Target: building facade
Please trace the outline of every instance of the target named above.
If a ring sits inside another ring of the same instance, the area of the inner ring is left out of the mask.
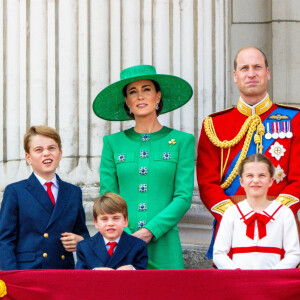
[[[63,156],[58,172],[62,178],[82,187],[88,224],[93,233],[92,201],[99,193],[99,170],[103,136],[132,127],[132,122],[108,122],[97,118],[92,111],[92,102],[99,91],[110,83],[117,81],[121,70],[136,64],[153,64],[159,73],[173,74],[182,77],[192,85],[194,90],[193,98],[182,108],[159,117],[162,124],[193,134],[198,140],[203,120],[208,114],[235,105],[238,100],[238,91],[232,79],[233,61],[237,49],[251,44],[262,49],[268,57],[271,73],[269,93],[275,102],[298,105],[299,101],[300,85],[298,81],[300,70],[300,58],[298,51],[300,44],[300,3],[296,0],[285,1],[275,0],[57,0],[1,0],[0,7],[0,200],[6,184],[28,177],[31,172],[24,159],[23,136],[28,126],[44,124],[55,127],[62,136]],[[187,267],[209,267],[210,263],[204,260],[204,254],[210,241],[212,218],[200,201],[196,180],[192,207],[180,222],[179,226]]]

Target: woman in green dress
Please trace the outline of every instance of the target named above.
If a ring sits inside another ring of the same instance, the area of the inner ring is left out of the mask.
[[[104,120],[119,121],[134,119],[136,123],[134,127],[124,131],[104,137],[100,169],[100,194],[107,192],[112,192],[120,194],[128,204],[129,222],[126,232],[144,240],[148,245],[148,252],[149,258],[148,269],[180,269],[184,268],[182,251],[177,224],[190,207],[192,199],[194,180],[194,136],[190,134],[162,126],[158,120],[157,116],[175,109],[185,104],[192,96],[193,92],[191,86],[184,80],[176,76],[157,74],[155,68],[149,65],[140,65],[126,69],[121,72],[121,80],[108,86],[98,94],[93,103],[93,109],[96,115]]]

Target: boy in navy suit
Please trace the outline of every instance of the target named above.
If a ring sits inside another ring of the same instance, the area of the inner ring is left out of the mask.
[[[32,166],[33,174],[27,179],[9,185],[5,188],[0,214],[0,270],[34,269],[74,269],[73,253],[76,249],[77,242],[89,237],[88,230],[85,223],[85,215],[82,204],[82,193],[80,188],[69,183],[62,181],[55,173],[57,167],[62,156],[61,143],[60,137],[57,131],[47,126],[31,126],[24,137],[25,158],[28,164]]]
[[[147,248],[147,244],[142,240],[128,234],[123,231],[128,224],[128,211],[126,201],[120,196],[113,193],[107,193],[95,199],[93,210],[94,222],[95,226],[100,232],[91,238],[78,243],[76,252],[78,261],[77,260],[76,269],[114,270],[125,270],[146,269],[148,259]]]

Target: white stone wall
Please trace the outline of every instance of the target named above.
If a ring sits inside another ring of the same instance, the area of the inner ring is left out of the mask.
[[[159,73],[173,74],[184,78],[194,87],[194,95],[190,102],[180,109],[159,117],[162,124],[194,134],[198,138],[203,118],[213,111],[227,107],[226,88],[227,44],[228,34],[227,1],[190,0],[40,0],[0,0],[0,187],[1,193],[8,183],[27,178],[31,171],[24,159],[23,136],[28,126],[44,124],[54,127],[60,132],[63,145],[63,157],[58,172],[65,180],[81,186],[83,190],[88,223],[92,226],[91,201],[99,192],[99,166],[101,155],[103,136],[131,127],[133,122],[109,122],[98,119],[92,112],[92,102],[99,91],[110,83],[118,80],[120,71],[124,68],[138,64],[153,64]],[[183,244],[208,244],[212,219],[200,202],[195,182],[195,195],[192,208],[180,224]]]
[[[195,92],[192,100],[182,108],[160,117],[160,121],[165,125],[194,134],[198,140],[203,118],[211,113],[238,103],[238,92],[232,79],[233,59],[238,48],[248,45],[258,46],[267,54],[272,75],[268,92],[279,103],[299,104],[300,86],[299,82],[300,58],[300,2],[296,0],[283,1],[279,0],[71,0],[0,0],[0,200],[5,187],[8,183],[27,178],[31,172],[24,159],[23,136],[28,126],[44,124],[54,127],[61,133],[63,145],[63,158],[58,171],[62,178],[82,187],[88,224],[93,233],[91,206],[93,198],[99,194],[99,169],[103,136],[131,127],[133,122],[109,122],[98,119],[92,112],[92,102],[99,91],[110,83],[118,80],[121,69],[138,64],[153,64],[159,73],[173,74],[182,77],[191,83]],[[212,218],[200,201],[196,182],[192,207],[179,224],[182,242],[187,249],[205,249],[210,241]]]
[[[299,95],[300,91],[299,77],[300,69],[300,57],[299,53],[300,45],[300,1],[296,0],[283,1],[281,0],[232,0],[229,10],[229,18],[230,22],[229,31],[229,44],[230,60],[229,73],[231,73],[233,68],[233,61],[235,54],[239,48],[248,45],[254,45],[262,49],[267,55],[271,72],[271,78],[269,86],[269,92],[274,102],[296,105],[300,105]],[[228,102],[231,104],[236,104],[238,99],[238,92],[232,80],[230,86],[232,97]]]
[[[285,1],[277,0],[172,0],[0,0],[0,188],[1,194],[7,184],[28,177],[31,171],[24,161],[23,136],[27,128],[32,125],[45,124],[56,128],[61,134],[63,145],[63,158],[58,173],[66,180],[79,185],[83,188],[87,219],[92,229],[91,201],[99,193],[99,169],[103,136],[132,126],[133,122],[106,122],[95,117],[91,109],[93,100],[99,91],[110,83],[118,80],[121,69],[138,64],[154,64],[159,73],[166,73],[180,76],[190,82],[194,89],[194,95],[191,101],[181,109],[161,116],[160,121],[165,125],[194,134],[198,139],[202,121],[206,115],[237,103],[238,92],[232,79],[233,59],[238,48],[248,45],[258,46],[267,54],[272,75],[268,92],[276,102],[299,104],[300,86],[299,82],[300,58],[300,2],[296,0]],[[192,207],[179,224],[183,244],[208,245],[212,218],[200,201],[196,183]]]

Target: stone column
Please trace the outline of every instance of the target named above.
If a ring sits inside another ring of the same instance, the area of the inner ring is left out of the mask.
[[[84,203],[89,227],[93,233],[93,223],[91,210],[92,200],[99,194],[99,167],[104,136],[131,127],[134,122],[107,122],[96,117],[92,111],[92,103],[98,92],[109,84],[118,80],[121,69],[138,64],[153,64],[159,73],[173,74],[182,77],[194,87],[194,95],[190,102],[180,109],[159,117],[162,124],[191,133],[198,139],[204,117],[212,112],[226,107],[229,92],[227,88],[228,26],[228,1],[186,0],[65,0],[61,1],[45,0],[2,0],[0,4],[0,184],[1,199],[4,188],[8,183],[27,178],[31,172],[24,159],[23,136],[27,128],[32,125],[45,124],[56,128],[61,133],[63,148],[63,157],[58,172],[63,179],[78,185],[83,189]],[[179,224],[181,238],[186,255],[196,254],[196,262],[186,259],[188,267],[200,267],[199,258],[206,250],[210,241],[210,232],[212,218],[199,199],[198,188],[195,180],[195,190],[192,207]]]

